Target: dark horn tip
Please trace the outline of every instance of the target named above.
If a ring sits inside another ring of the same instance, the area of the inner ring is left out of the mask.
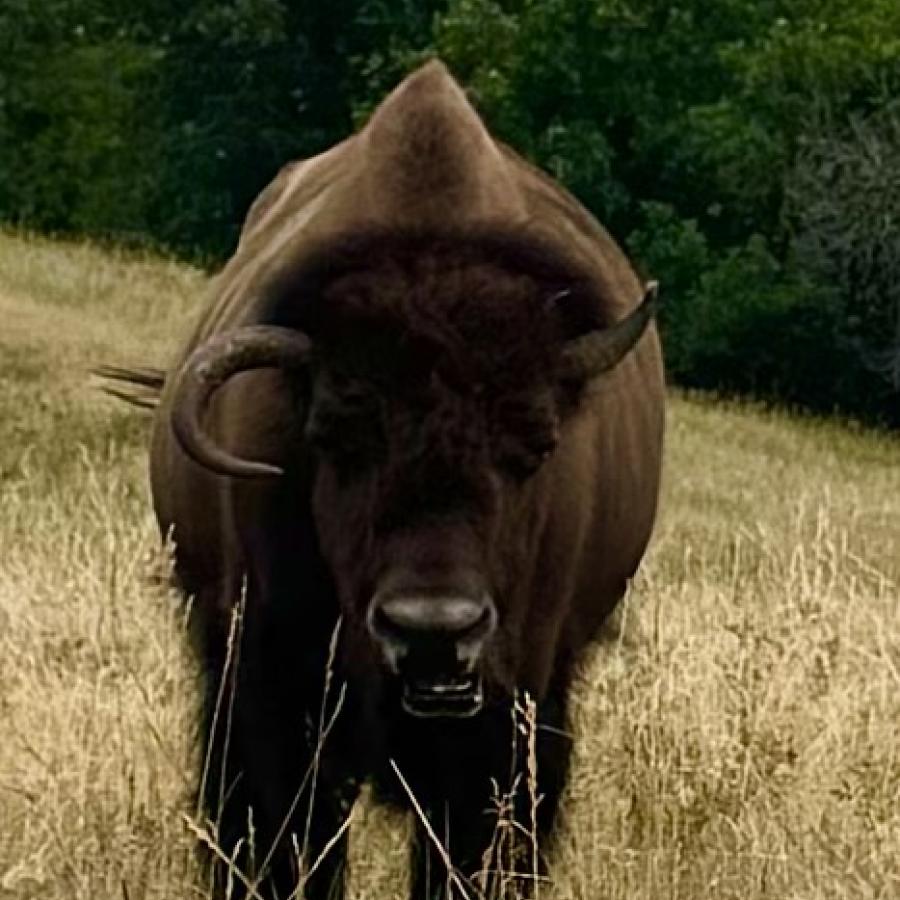
[[[574,381],[582,381],[595,377],[616,367],[640,340],[657,310],[658,282],[649,280],[644,286],[644,293],[638,305],[622,319],[607,328],[594,330],[570,341],[563,354],[563,373],[565,378]]]
[[[278,478],[284,474],[284,470],[276,465],[256,460],[243,459],[228,452],[210,438],[205,432],[197,430],[192,422],[181,409],[175,409],[171,419],[171,426],[179,446],[195,463],[210,471],[223,476],[254,479]]]

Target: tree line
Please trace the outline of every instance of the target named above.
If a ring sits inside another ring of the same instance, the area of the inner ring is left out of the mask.
[[[670,374],[678,384],[743,393],[900,426],[900,5],[894,0],[474,0],[41,0],[5,0],[0,10],[0,218],[12,225],[154,247],[212,264],[228,255],[251,200],[285,161],[318,153],[350,132],[405,73],[430,55],[441,55],[468,90],[493,131],[564,182],[624,244],[644,272],[662,281],[664,296],[663,326]]]

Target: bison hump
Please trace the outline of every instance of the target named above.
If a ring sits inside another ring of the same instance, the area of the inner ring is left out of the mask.
[[[447,223],[455,218],[482,220],[503,216],[507,221],[521,212],[521,205],[507,161],[457,82],[441,62],[435,59],[408,77],[379,105],[360,135],[371,202],[381,220],[409,226]]]

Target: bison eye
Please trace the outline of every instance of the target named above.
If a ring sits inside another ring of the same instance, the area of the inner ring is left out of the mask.
[[[351,397],[330,398],[313,404],[306,427],[306,438],[315,451],[326,458],[341,470],[358,471],[376,463],[383,453],[384,443],[378,404],[370,397],[358,395]]]
[[[521,482],[526,480],[537,472],[543,464],[554,452],[556,445],[555,439],[550,438],[546,440],[536,441],[528,445],[524,445],[509,449],[502,453],[498,461],[500,466],[513,480]]]
[[[558,417],[554,407],[552,395],[538,392],[524,395],[502,397],[493,410],[495,428],[493,440],[494,456],[500,468],[515,481],[523,481],[534,474],[553,453],[557,446],[559,427]]]

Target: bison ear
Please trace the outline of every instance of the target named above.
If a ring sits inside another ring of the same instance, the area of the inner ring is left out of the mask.
[[[639,305],[623,319],[606,328],[593,330],[567,342],[562,353],[562,375],[565,380],[586,381],[614,368],[638,342],[654,315],[658,305],[658,282],[652,281],[647,283],[644,295]]]

